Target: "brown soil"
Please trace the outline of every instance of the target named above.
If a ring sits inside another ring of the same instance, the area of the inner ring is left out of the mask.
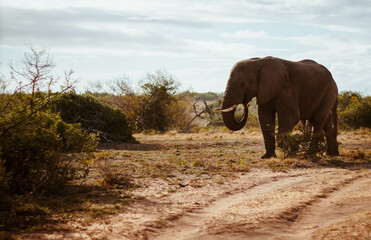
[[[135,201],[125,207],[111,214],[89,220],[71,219],[62,223],[53,231],[43,231],[23,232],[15,235],[21,239],[184,239],[371,239],[371,196],[370,159],[371,141],[369,132],[342,133],[339,138],[341,144],[341,156],[336,158],[322,158],[316,162],[309,161],[299,157],[292,159],[278,158],[264,161],[259,159],[264,150],[260,132],[242,132],[238,133],[220,132],[209,132],[193,134],[170,133],[159,135],[135,135],[142,144],[136,145],[121,145],[107,146],[101,151],[116,152],[111,160],[120,163],[126,161],[125,168],[129,169],[143,158],[147,165],[136,165],[138,169],[131,170],[135,183],[141,186],[129,191]],[[153,175],[139,175],[138,168],[145,168]],[[179,168],[172,168],[171,161]],[[150,162],[157,163],[150,166]]]

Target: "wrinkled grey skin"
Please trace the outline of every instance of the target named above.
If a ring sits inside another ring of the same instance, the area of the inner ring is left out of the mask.
[[[278,137],[284,133],[289,133],[299,121],[309,120],[313,128],[313,135],[325,132],[328,147],[327,154],[332,155],[338,155],[337,130],[337,115],[336,110],[338,103],[338,91],[337,86],[330,72],[323,66],[311,60],[305,60],[296,62],[270,57],[265,58],[255,58],[238,62],[233,66],[224,95],[222,105],[222,109],[226,109],[236,104],[243,104],[245,107],[245,115],[240,121],[236,121],[234,117],[235,110],[230,112],[222,112],[222,117],[225,124],[229,129],[236,131],[241,129],[246,123],[248,111],[246,107],[253,97],[257,98],[259,120],[264,139],[266,152],[261,158],[266,158],[275,157],[275,133],[274,129],[276,112],[278,117]],[[316,148],[318,139],[312,138],[311,146]]]

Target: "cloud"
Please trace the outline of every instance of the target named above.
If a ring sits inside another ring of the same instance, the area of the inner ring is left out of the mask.
[[[157,66],[166,67],[192,79],[195,84],[202,81],[203,88],[211,85],[216,86],[217,78],[223,84],[225,80],[216,68],[225,71],[236,61],[254,56],[263,57],[269,55],[295,60],[306,58],[312,58],[330,68],[342,86],[348,86],[349,81],[360,86],[370,74],[371,38],[369,27],[371,20],[371,3],[367,0],[359,0],[351,3],[347,0],[251,0],[247,1],[237,0],[179,0],[175,1],[167,0],[151,1],[139,0],[133,1],[111,0],[102,1],[80,0],[56,0],[42,1],[2,0],[0,4],[0,50],[6,48],[18,49],[26,44],[37,46],[46,46],[61,59],[80,59],[73,64],[85,63],[100,66],[102,59],[112,66],[109,70],[95,69],[102,75],[121,71],[121,65],[107,61],[120,61],[142,63],[134,71],[147,71]]]
[[[167,45],[172,44],[166,36],[166,33],[162,33],[162,28],[170,29],[173,28],[206,28],[211,25],[201,21],[167,18],[163,18],[119,11],[110,11],[97,9],[87,8],[52,9],[48,10],[28,9],[9,7],[3,8],[3,18],[6,23],[1,25],[2,31],[6,33],[1,38],[2,44],[15,45],[21,45],[27,42],[32,42],[37,43],[47,41],[53,43],[53,45],[64,45],[75,44],[80,46],[105,44],[109,45],[114,44],[122,45],[127,44],[148,44]]]
[[[248,29],[246,30],[239,31],[232,33],[223,33],[222,35],[223,37],[232,38],[241,38],[245,39],[252,38],[267,38],[268,36],[263,30],[257,31],[253,31]]]

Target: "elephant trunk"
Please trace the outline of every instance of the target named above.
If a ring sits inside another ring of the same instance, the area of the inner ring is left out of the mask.
[[[229,105],[224,101],[223,100],[222,109],[223,109],[221,112],[223,121],[226,127],[233,131],[237,131],[243,128],[246,123],[248,116],[248,107],[246,106],[244,106],[244,113],[240,120],[238,121],[236,120],[234,114],[235,116],[236,107],[234,106]],[[223,110],[227,110],[228,111],[223,111]]]

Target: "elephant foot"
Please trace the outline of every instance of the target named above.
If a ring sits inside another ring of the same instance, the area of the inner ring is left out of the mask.
[[[262,156],[261,159],[268,159],[272,157],[276,157],[275,158],[277,157],[275,153],[276,152],[268,153],[268,152]]]

